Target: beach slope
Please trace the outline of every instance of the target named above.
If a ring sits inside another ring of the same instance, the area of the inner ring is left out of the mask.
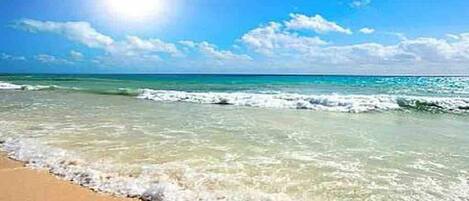
[[[57,178],[45,171],[31,169],[24,167],[23,163],[9,159],[5,154],[0,154],[0,201],[66,201],[131,201],[132,199],[119,198],[101,194]]]

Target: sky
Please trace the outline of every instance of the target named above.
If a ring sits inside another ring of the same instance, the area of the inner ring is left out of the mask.
[[[386,0],[187,0],[0,0],[0,73],[236,73],[259,74],[355,74],[378,75],[423,75],[450,74],[469,75],[469,0],[408,0],[404,1]]]

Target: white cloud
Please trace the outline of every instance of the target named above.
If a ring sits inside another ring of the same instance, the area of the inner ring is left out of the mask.
[[[223,49],[206,41],[198,42],[187,40],[176,43],[166,42],[156,38],[145,39],[135,36],[128,36],[124,39],[119,41],[111,38],[107,40],[89,39],[93,37],[77,37],[84,35],[88,36],[97,34],[82,34],[82,29],[60,28],[68,31],[54,31],[58,28],[46,28],[36,25],[29,25],[28,31],[42,31],[59,33],[73,41],[77,41],[89,47],[103,50],[104,54],[90,59],[93,63],[117,68],[124,67],[131,71],[135,71],[152,69],[185,72],[274,72],[308,72],[359,72],[392,72],[396,73],[407,72],[429,72],[431,67],[435,72],[446,73],[448,68],[455,67],[467,73],[469,64],[469,33],[453,34],[441,39],[437,38],[421,37],[410,39],[399,33],[386,33],[398,36],[400,41],[393,44],[363,43],[348,45],[340,45],[324,41],[318,37],[296,30],[315,27],[318,32],[338,31],[338,28],[323,28],[303,22],[316,17],[308,17],[298,14],[292,14],[292,20],[281,22],[271,22],[257,27],[248,31],[239,38],[236,48]],[[34,56],[39,62],[52,64],[73,64],[68,60],[44,54]],[[79,52],[71,51],[69,57],[75,61],[84,56]],[[34,21],[34,24],[47,24],[47,26],[55,27],[57,23]],[[2,52],[0,58],[4,60],[14,58]],[[102,36],[108,37],[99,33],[88,24],[87,29]],[[370,28],[363,28],[360,32],[372,32]],[[308,20],[300,19],[304,17]]]
[[[400,64],[407,63],[413,60],[414,56],[408,53],[402,51],[394,46],[387,46],[375,43],[364,43],[360,44],[341,46],[334,46],[326,47],[320,50],[318,54],[314,55],[307,55],[307,57],[314,58],[316,62],[319,62],[323,64],[336,65],[351,65],[355,66],[366,65],[381,65]]]
[[[441,61],[451,59],[455,53],[455,49],[447,41],[433,38],[418,38],[413,40],[405,40],[398,44],[398,48],[405,52],[407,52],[415,56],[416,60],[421,61]]]
[[[16,56],[5,53],[0,53],[0,60],[11,61],[24,61],[27,59],[23,56]]]
[[[176,44],[165,42],[159,39],[143,39],[136,36],[127,36],[125,40],[115,42],[104,49],[107,54],[96,59],[95,58],[95,63],[102,64],[106,66],[126,66],[128,67],[145,69],[163,65],[171,65],[167,62],[175,58],[179,58],[183,56],[183,53],[177,48]]]
[[[337,32],[347,34],[352,34],[352,31],[350,29],[342,27],[334,22],[326,20],[322,16],[318,15],[312,16],[310,17],[305,15],[299,14],[290,14],[291,19],[289,21],[285,22],[285,26],[289,29],[294,30],[311,30],[317,33],[323,34],[324,33],[333,32]]]
[[[469,34],[464,34],[454,35],[451,41],[441,39],[420,37],[415,39],[408,39],[402,34],[391,33],[400,37],[401,41],[392,45],[385,45],[377,43],[365,43],[350,45],[334,45],[330,43],[320,42],[320,38],[314,37],[302,36],[291,29],[286,29],[281,23],[273,22],[267,25],[263,25],[249,31],[241,37],[240,41],[249,48],[268,57],[261,59],[257,58],[256,63],[262,62],[266,62],[287,68],[294,67],[314,68],[327,66],[331,68],[346,66],[350,69],[357,69],[364,66],[373,66],[376,68],[394,67],[395,69],[404,68],[412,68],[409,66],[418,66],[415,68],[423,68],[427,66],[441,65],[442,69],[446,64],[456,66],[458,65],[469,64]],[[372,29],[368,28],[365,30],[360,31],[371,33]],[[312,43],[305,41],[316,41]]]
[[[451,39],[457,40],[461,38],[457,35],[453,34],[446,34],[446,38],[447,37]]]
[[[197,47],[201,53],[209,57],[219,60],[250,60],[252,59],[248,56],[243,54],[236,54],[230,51],[224,50],[219,50],[216,46],[205,41],[199,43],[195,43],[195,47]]]
[[[30,32],[49,32],[58,34],[63,35],[67,38],[71,40],[79,42],[89,47],[95,48],[104,47],[108,46],[113,43],[113,39],[110,37],[105,35],[98,32],[87,22],[63,22],[41,21],[29,19],[24,19],[17,22],[15,26],[18,28],[23,29]]]
[[[34,60],[35,59],[40,62],[46,64],[73,64],[73,62],[68,61],[68,60],[56,57],[51,55],[45,54],[40,54],[35,56],[34,55]]]
[[[206,67],[217,67],[222,66],[227,67],[245,65],[249,65],[253,59],[249,56],[245,54],[238,54],[228,50],[220,50],[216,45],[209,43],[205,41],[199,42],[189,41],[179,41],[179,44],[185,46],[184,50],[188,57],[186,57],[186,61],[189,60],[192,66],[201,67],[205,66]],[[185,65],[184,62],[178,62],[178,65]]]
[[[405,34],[397,32],[384,32],[384,34],[391,35],[396,37],[400,40],[408,40],[408,39],[405,35]]]
[[[16,27],[31,32],[48,32],[60,34],[73,41],[79,42],[89,47],[102,49],[112,54],[129,55],[138,55],[141,53],[166,53],[175,55],[179,54],[179,51],[174,44],[164,42],[159,39],[142,39],[136,36],[127,36],[125,41],[116,41],[109,36],[103,34],[98,32],[87,22],[63,22],[41,21],[29,19],[24,19],[17,22]]]
[[[423,37],[412,40],[404,40],[397,46],[404,51],[412,54],[416,57],[418,61],[421,61],[429,63],[443,63],[462,62],[469,63],[469,33],[464,33],[459,35],[458,34],[458,39],[453,41],[449,41],[442,39]]]
[[[289,32],[284,29],[283,25],[278,23],[272,22],[267,25],[256,28],[248,32],[241,37],[241,41],[250,48],[259,53],[266,55],[272,55],[276,53],[282,52],[289,53],[282,50],[290,50],[294,49],[300,52],[308,52],[314,50],[319,46],[327,44],[317,37],[311,37],[299,36],[298,34]]]
[[[371,0],[353,0],[350,4],[351,7],[356,8],[360,8],[368,6],[371,2]]]
[[[469,37],[453,42],[449,42],[443,39],[425,38],[407,39],[393,45],[385,45],[374,43],[368,43],[352,45],[338,46],[330,46],[324,47],[316,52],[311,52],[302,56],[306,62],[314,62],[326,64],[338,64],[356,66],[367,65],[382,66],[398,66],[404,64],[418,64],[424,66],[440,64],[443,69],[445,64],[469,64]],[[461,34],[461,39],[464,34]]]
[[[142,39],[136,36],[126,36],[126,40],[114,43],[114,44],[107,47],[106,50],[112,54],[115,54],[131,56],[138,56],[142,54],[157,53],[164,53],[169,54],[174,56],[182,54],[177,48],[175,44],[165,42],[159,39]]]
[[[71,59],[76,60],[74,61],[79,61],[83,60],[84,57],[82,53],[74,50],[71,50],[69,54]]]
[[[35,33],[38,32],[48,32],[62,35],[63,36],[70,40],[78,42],[88,47],[100,49],[105,51],[105,55],[94,60],[97,61],[103,61],[97,63],[106,63],[118,65],[128,63],[130,67],[133,61],[140,64],[146,62],[152,62],[152,63],[161,61],[160,54],[167,54],[171,56],[181,56],[181,53],[178,49],[175,44],[165,42],[159,39],[143,39],[136,36],[127,36],[123,41],[117,41],[106,35],[98,32],[87,22],[63,22],[41,21],[29,19],[25,19],[18,21],[15,25],[15,27],[23,30]],[[50,57],[48,57],[44,56],[37,57],[40,62],[47,63],[58,62]],[[70,56],[75,59],[79,58],[81,53],[75,52],[70,54]]]
[[[372,28],[365,27],[359,30],[359,31],[364,34],[371,34],[375,32],[376,31]]]

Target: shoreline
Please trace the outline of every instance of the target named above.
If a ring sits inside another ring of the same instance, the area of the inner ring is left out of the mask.
[[[0,201],[22,200],[35,201],[64,201],[62,200],[72,201],[136,201],[137,199],[118,197],[100,192],[96,192],[89,189],[65,180],[60,179],[45,170],[38,170],[29,168],[22,162],[14,160],[8,157],[4,152],[0,152]]]

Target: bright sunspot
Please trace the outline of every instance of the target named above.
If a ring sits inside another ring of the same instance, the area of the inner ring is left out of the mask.
[[[160,12],[163,6],[160,0],[106,0],[109,11],[114,14],[122,17],[129,18],[133,20],[141,20],[158,15]]]

